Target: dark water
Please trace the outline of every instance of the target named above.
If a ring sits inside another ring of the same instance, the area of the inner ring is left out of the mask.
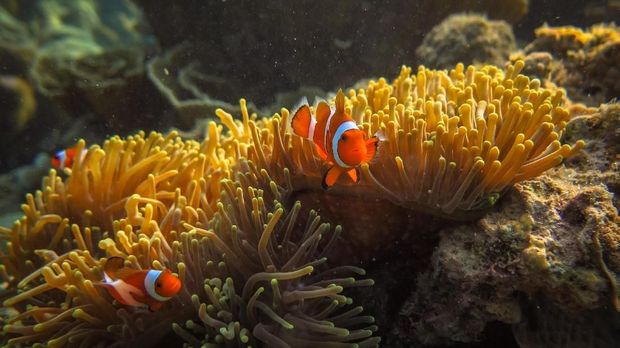
[[[42,178],[50,168],[50,155],[71,146],[81,137],[89,144],[100,143],[110,136],[132,134],[139,130],[164,132],[172,128],[190,131],[199,119],[214,118],[214,109],[238,110],[238,100],[246,97],[252,110],[266,116],[284,107],[290,108],[304,95],[310,99],[369,78],[397,76],[400,66],[424,64],[438,68],[449,68],[416,53],[433,27],[452,14],[464,12],[481,14],[494,21],[502,21],[514,35],[513,52],[523,48],[535,38],[535,29],[543,25],[585,27],[620,20],[620,0],[577,1],[543,0],[519,1],[425,1],[323,1],[85,0],[0,0],[0,193],[0,226],[10,226],[19,216],[25,194],[39,188]],[[494,321],[486,327],[475,343],[456,343],[454,347],[518,347],[510,325]],[[413,272],[399,280],[404,285],[383,303],[374,303],[371,311],[396,313],[416,282],[417,274]],[[378,313],[389,325],[378,324],[386,346],[405,346],[409,341],[390,338],[394,315]],[[379,279],[384,266],[369,265],[370,274]],[[457,50],[452,57],[459,61],[470,59],[466,52]],[[428,266],[432,248],[420,257],[425,259],[417,267]],[[187,107],[183,101],[199,101],[199,107]],[[179,344],[173,334],[169,344]],[[431,245],[437,241],[424,241]]]

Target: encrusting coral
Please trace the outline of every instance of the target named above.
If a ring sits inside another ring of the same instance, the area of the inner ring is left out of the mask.
[[[174,132],[165,137],[156,133],[107,140],[101,148],[95,145],[66,172],[66,180],[53,171],[44,179],[42,191],[27,197],[23,217],[10,229],[1,229],[2,238],[8,240],[6,253],[0,255],[0,274],[5,283],[4,306],[19,311],[3,325],[10,344],[48,342],[53,346],[94,343],[103,340],[151,345],[172,329],[191,345],[226,342],[234,346],[252,345],[257,341],[276,347],[311,345],[364,347],[378,344],[372,317],[361,315],[362,307],[348,308],[352,301],[343,292],[346,288],[371,285],[373,280],[354,280],[365,272],[352,266],[326,266],[341,229],[321,222],[316,212],[300,213],[307,203],[295,201],[295,192],[320,190],[321,175],[326,166],[315,153],[314,144],[287,131],[290,114],[286,109],[268,119],[249,115],[245,100],[241,100],[241,121],[219,108],[216,113],[222,123],[209,122],[205,141],[182,141]],[[419,68],[416,75],[405,66],[392,85],[384,79],[369,82],[366,89],[350,90],[345,108],[369,136],[381,131],[386,137],[376,161],[360,168],[364,178],[361,184],[339,182],[327,195],[352,195],[387,200],[408,209],[416,209],[453,218],[472,218],[491,205],[511,184],[536,176],[576,152],[584,144],[562,145],[558,140],[570,115],[560,104],[563,93],[540,88],[540,82],[518,74],[524,63],[518,62],[504,72],[493,66],[465,68],[461,63],[449,72]],[[122,256],[135,268],[170,268],[182,278],[185,288],[159,312],[151,313],[118,306],[97,284],[101,279],[101,263],[106,256]],[[77,152],[85,146],[81,140]]]
[[[153,132],[147,137],[141,134],[122,140],[116,137],[106,141],[102,148],[92,146],[84,159],[74,164],[65,182],[53,169],[43,182],[43,190],[28,196],[23,208],[25,216],[14,225],[12,230],[2,229],[2,238],[8,240],[6,253],[1,255],[0,273],[5,283],[4,306],[13,308],[19,312],[6,320],[3,330],[11,345],[47,342],[47,346],[131,344],[152,345],[173,329],[191,343],[229,343],[235,346],[253,346],[259,340],[271,346],[283,347],[304,344],[338,344],[354,346],[375,346],[379,340],[373,336],[372,317],[359,315],[361,307],[347,308],[352,301],[342,293],[345,288],[372,285],[372,280],[354,280],[364,271],[355,267],[326,267],[326,256],[339,234],[340,226],[333,230],[312,211],[304,228],[298,220],[300,203],[287,208],[277,202],[284,199],[277,190],[267,191],[252,187],[268,178],[251,171],[240,175],[237,184],[226,177],[238,172],[230,167],[236,160],[230,156],[238,143],[233,140],[219,142],[219,130],[211,129],[215,132],[202,144],[192,141],[184,142],[173,133],[165,137]],[[125,308],[115,303],[97,283],[101,281],[101,263],[104,256],[123,256],[131,266],[141,268],[169,268],[178,273],[185,288],[160,311],[155,313]]]

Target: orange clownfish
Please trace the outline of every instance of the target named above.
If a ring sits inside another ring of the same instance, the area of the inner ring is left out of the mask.
[[[104,268],[104,281],[102,284],[108,291],[111,296],[121,304],[136,307],[147,307],[152,311],[159,310],[165,302],[169,300],[179,292],[182,286],[181,280],[168,269],[162,271],[153,269],[145,270],[138,270],[130,268],[124,266],[124,259],[119,257],[110,257],[105,261]]]
[[[73,146],[75,147],[68,148],[64,150],[60,150],[55,153],[51,160],[52,166],[57,169],[62,170],[65,168],[71,168],[75,160],[78,155],[77,146]],[[88,150],[84,149],[79,153],[80,160],[83,160]]]
[[[334,185],[340,176],[346,172],[353,181],[357,183],[360,176],[357,168],[360,164],[369,162],[375,157],[380,139],[376,136],[367,139],[366,133],[359,128],[350,115],[346,114],[344,107],[344,93],[339,89],[335,102],[335,108],[331,108],[326,101],[320,101],[316,108],[314,118],[311,113],[309,105],[305,102],[295,112],[291,122],[292,129],[295,134],[313,141],[321,158],[332,165],[322,177],[322,188],[327,189]]]

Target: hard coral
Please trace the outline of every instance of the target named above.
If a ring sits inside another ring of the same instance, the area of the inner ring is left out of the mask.
[[[248,167],[246,147],[228,137],[220,139],[221,130],[211,123],[211,135],[202,143],[183,141],[173,133],[165,137],[157,133],[136,135],[123,140],[115,136],[101,147],[95,146],[67,172],[69,179],[63,180],[53,169],[44,181],[43,190],[28,196],[23,208],[25,216],[10,229],[0,230],[3,239],[8,240],[6,253],[1,254],[0,274],[5,283],[4,304],[18,312],[5,320],[3,329],[10,345],[23,344],[58,346],[85,344],[102,346],[136,344],[149,347],[173,330],[191,342],[229,343],[235,346],[255,345],[260,342],[279,347],[337,342],[346,346],[376,346],[379,340],[373,336],[372,317],[360,316],[361,308],[345,309],[352,301],[342,293],[346,288],[372,285],[372,280],[354,280],[364,271],[355,267],[328,267],[326,256],[339,234],[340,226],[333,230],[312,211],[304,228],[297,220],[301,206],[297,202],[288,208],[278,202],[285,199],[274,183],[258,186],[266,177],[255,171],[240,172]],[[102,261],[109,256],[125,257],[127,264],[137,268],[169,268],[178,273],[185,288],[159,312],[151,313],[118,305],[100,286]],[[190,331],[203,336],[192,340]],[[228,178],[239,178],[237,184]],[[189,323],[202,322],[202,327]],[[265,192],[260,187],[273,188]]]

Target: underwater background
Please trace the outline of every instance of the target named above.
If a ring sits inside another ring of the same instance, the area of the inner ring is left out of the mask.
[[[499,0],[323,1],[0,0],[0,345],[12,347],[74,346],[207,347],[613,347],[620,346],[620,220],[618,210],[620,175],[620,1]],[[382,134],[376,158],[358,166],[359,184],[343,175],[331,190],[321,188],[321,179],[331,164],[321,158],[311,139],[300,138],[288,127],[301,98],[323,98],[333,105],[339,88],[345,92],[344,109],[367,136]],[[106,258],[124,257],[126,267],[173,271],[183,283],[182,291],[154,312],[121,304],[100,285]],[[53,164],[58,150],[73,158],[67,166]]]

